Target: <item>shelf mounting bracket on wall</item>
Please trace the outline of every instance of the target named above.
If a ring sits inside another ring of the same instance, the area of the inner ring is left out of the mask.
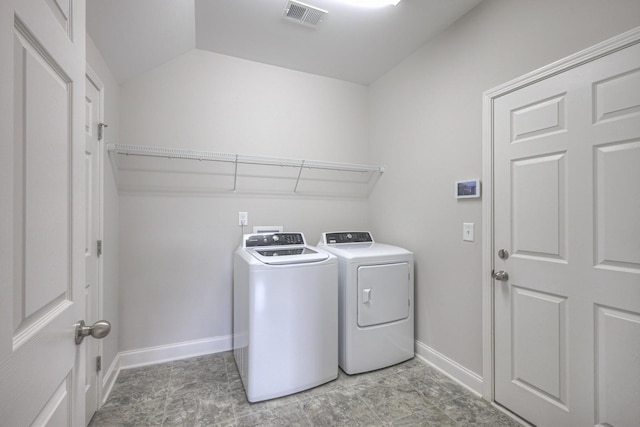
[[[236,154],[235,157],[234,174],[234,178],[233,191],[236,191],[237,185],[237,180],[238,162],[238,154]]]
[[[304,160],[302,160],[298,173],[295,186],[293,191],[295,192],[293,193],[297,192],[297,190],[300,179],[304,166]]]

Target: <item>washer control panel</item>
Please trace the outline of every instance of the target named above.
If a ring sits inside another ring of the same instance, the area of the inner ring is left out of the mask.
[[[245,247],[277,246],[305,245],[305,241],[303,233],[261,233],[257,234],[245,235]]]
[[[324,233],[325,243],[328,244],[359,243],[373,243],[373,238],[369,232],[332,232],[328,233]]]

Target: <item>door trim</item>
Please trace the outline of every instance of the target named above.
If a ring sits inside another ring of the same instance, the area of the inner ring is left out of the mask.
[[[495,402],[494,389],[494,288],[491,273],[493,269],[494,238],[493,161],[493,118],[493,106],[496,99],[507,94],[541,81],[628,47],[640,42],[640,26],[527,74],[484,92],[482,103],[482,177],[483,181],[482,218],[482,314],[483,379],[482,392],[483,397],[491,402]]]
[[[103,241],[104,231],[104,167],[105,145],[102,141],[98,141],[98,149],[97,151],[99,168],[97,176],[98,182],[98,192],[97,196],[98,210],[98,239]],[[100,98],[100,103],[99,108],[100,114],[99,121],[104,122],[105,110],[104,112],[105,100],[105,87],[98,75],[88,63],[85,63],[85,76],[98,90]],[[104,299],[103,278],[103,255],[98,257],[98,275],[96,284],[97,288],[98,309],[97,318],[104,319],[104,310],[103,303]],[[105,368],[103,365],[102,369],[98,374],[97,382],[98,392],[98,408],[99,410],[103,402],[105,386],[104,379]],[[98,340],[98,356],[103,357],[103,340]]]

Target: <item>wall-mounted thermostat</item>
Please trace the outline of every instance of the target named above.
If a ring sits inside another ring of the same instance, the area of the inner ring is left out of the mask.
[[[455,192],[456,198],[476,198],[480,197],[480,180],[468,180],[464,181],[457,181],[455,184]]]

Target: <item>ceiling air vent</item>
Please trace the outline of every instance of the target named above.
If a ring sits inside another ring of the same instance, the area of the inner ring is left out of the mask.
[[[317,28],[321,23],[323,18],[328,12],[324,10],[314,7],[304,3],[293,0],[289,0],[284,9],[282,18],[286,20],[313,28]]]

